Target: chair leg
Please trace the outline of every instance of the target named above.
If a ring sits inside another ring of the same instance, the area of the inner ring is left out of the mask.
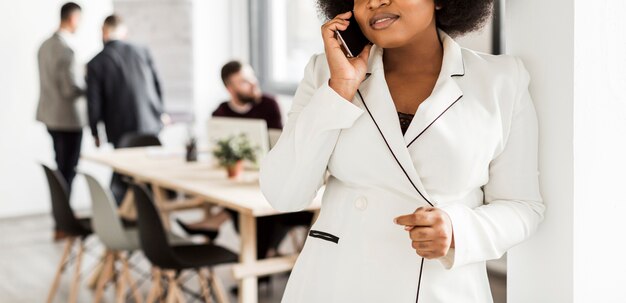
[[[177,290],[177,282],[174,277],[174,273],[172,271],[168,271],[164,274],[166,274],[168,283],[168,287],[167,294],[166,303],[177,303],[176,288]]]
[[[67,238],[63,254],[60,261],[50,290],[48,295],[47,302],[52,303],[58,287],[60,280],[62,274],[65,268],[65,264],[69,257],[73,245],[76,238]]]
[[[205,269],[199,268],[197,269],[196,269],[199,282],[199,283],[201,287],[203,298],[204,296],[205,303],[212,303],[212,301],[210,291],[208,285],[208,280],[204,270]]]
[[[147,297],[146,302],[147,303],[152,303],[158,298],[161,296],[161,283],[162,275],[161,270],[153,266],[152,271],[152,286]]]
[[[229,301],[228,297],[225,290],[220,278],[217,276],[212,268],[209,268],[211,287],[215,293],[216,297],[218,303],[228,303]]]
[[[183,293],[181,289],[177,287],[176,293],[177,301],[179,303],[186,303],[186,299],[184,298]]]
[[[69,303],[77,303],[78,292],[80,284],[80,273],[82,262],[82,258],[84,251],[84,239],[78,239],[78,251],[76,259],[75,270],[70,292]]]
[[[107,250],[106,253],[104,262],[102,267],[102,271],[99,277],[95,292],[94,299],[93,303],[99,303],[101,300],[107,283],[109,282],[113,275],[114,260],[114,256],[112,251]]]
[[[88,280],[87,285],[90,289],[95,290],[96,287],[99,280],[99,278],[103,272],[104,264],[108,251],[106,249],[104,252],[93,271],[92,274]]]
[[[123,267],[121,270],[117,270],[116,273],[116,302],[121,303],[125,302],[126,285],[127,287],[126,281],[127,283],[125,274],[124,276]],[[117,261],[121,261],[121,253],[118,252],[114,254]]]
[[[131,289],[133,296],[134,299],[136,303],[142,303],[143,300],[138,288],[136,284],[131,275],[128,262],[128,258],[120,253],[120,257],[122,264],[122,273],[125,277],[126,281]]]

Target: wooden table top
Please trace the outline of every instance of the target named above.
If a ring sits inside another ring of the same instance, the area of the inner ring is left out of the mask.
[[[145,148],[132,148],[112,150],[103,150],[93,153],[82,155],[83,159],[111,167],[116,172],[133,177],[135,180],[182,192],[192,196],[200,197],[208,202],[232,209],[242,213],[250,214],[257,217],[281,213],[272,208],[263,195],[258,182],[259,171],[245,170],[240,178],[236,180],[227,179],[226,170],[216,166],[213,160],[200,158],[199,162],[185,162],[183,150],[178,151],[159,147],[147,147]],[[308,210],[316,210],[320,208],[323,188],[321,188]]]

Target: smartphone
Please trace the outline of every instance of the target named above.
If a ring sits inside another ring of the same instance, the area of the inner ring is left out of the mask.
[[[346,57],[351,58],[358,56],[367,44],[371,43],[365,36],[362,32],[354,16],[354,12],[349,20],[349,24],[345,31],[335,31],[335,37],[339,42]]]

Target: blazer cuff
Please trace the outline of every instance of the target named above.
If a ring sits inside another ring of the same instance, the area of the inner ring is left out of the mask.
[[[450,248],[445,256],[438,258],[438,259],[445,269],[450,270],[454,266],[455,256],[455,248]]]
[[[465,235],[467,228],[465,222],[464,223],[465,213],[468,208],[465,206],[460,204],[451,204],[436,207],[447,213],[450,219],[452,226],[454,236],[455,246],[454,248],[450,248],[448,252],[445,256],[438,258],[438,259],[445,269],[450,270],[456,268],[465,264],[467,259],[467,250],[468,246],[464,241],[469,238]]]
[[[317,90],[311,98],[310,102],[306,106],[301,112],[298,119],[299,128],[305,128],[318,131],[322,131],[347,128],[351,127],[364,111],[363,109],[342,97],[328,85],[328,81],[325,81]]]

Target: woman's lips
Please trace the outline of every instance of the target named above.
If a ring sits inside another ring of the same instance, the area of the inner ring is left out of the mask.
[[[400,16],[389,14],[379,14],[370,19],[370,25],[373,29],[377,30],[381,30],[387,28],[395,22],[399,17]]]

